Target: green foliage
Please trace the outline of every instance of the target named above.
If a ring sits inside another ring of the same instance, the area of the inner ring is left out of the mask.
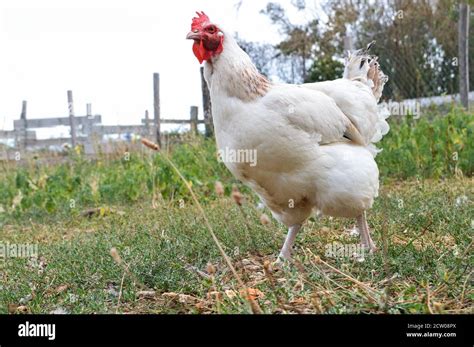
[[[75,214],[87,207],[99,207],[105,204],[130,204],[145,199],[149,201],[152,196],[160,195],[167,200],[188,200],[189,196],[186,187],[170,166],[159,154],[150,151],[145,153],[137,152],[111,160],[104,157],[92,160],[79,156],[73,156],[72,160],[58,165],[46,166],[37,165],[36,159],[26,165],[21,163],[13,170],[7,170],[0,174],[0,211],[0,222],[8,216],[18,219],[26,216],[39,217],[49,214]],[[223,164],[217,161],[214,139],[208,140],[197,138],[187,143],[180,144],[173,147],[170,154],[173,160],[196,191],[204,197],[215,198],[214,185],[216,180],[234,181]]]
[[[166,161],[160,155],[150,152],[132,152],[129,157],[122,156],[112,160],[100,157],[94,161],[76,154],[68,161],[59,165],[45,166],[36,165],[36,160],[29,166],[22,166],[0,173],[0,212],[0,223],[8,217],[15,218],[53,216],[57,214],[76,214],[86,208],[108,205],[137,203],[142,200],[149,201],[155,196],[176,203],[181,200],[188,201],[189,195],[183,183]],[[383,179],[403,179],[411,177],[426,178],[436,178],[460,175],[472,176],[474,161],[474,150],[472,144],[474,125],[473,115],[453,108],[446,116],[426,115],[417,120],[412,117],[394,118],[390,120],[391,130],[378,145],[384,150],[376,158]],[[205,203],[216,199],[214,188],[215,181],[222,181],[228,187],[236,181],[222,163],[217,160],[215,143],[213,139],[195,138],[187,142],[173,146],[170,152],[171,158]]]
[[[344,65],[340,62],[335,60],[331,57],[327,56],[320,59],[315,60],[309,71],[309,73],[304,83],[315,82],[333,80],[339,78],[343,75],[344,69]]]
[[[453,176],[461,173],[468,176],[472,176],[474,169],[474,152],[472,139],[474,135],[474,118],[472,113],[466,113],[461,110],[453,109],[445,116],[430,118],[426,116],[415,119],[411,116],[400,119],[392,118],[389,122],[391,127],[390,131],[383,139],[380,144],[383,151],[376,157],[382,177],[390,177],[398,179],[404,179],[410,177],[437,178]]]

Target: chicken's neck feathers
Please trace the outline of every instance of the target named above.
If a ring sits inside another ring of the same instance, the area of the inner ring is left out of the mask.
[[[265,95],[270,88],[271,82],[264,76],[260,74],[248,55],[242,50],[231,35],[225,34],[224,44],[224,49],[222,53],[206,63],[205,68],[206,79],[211,90],[211,95],[215,92],[225,93],[229,97],[235,97],[245,102],[251,102]]]

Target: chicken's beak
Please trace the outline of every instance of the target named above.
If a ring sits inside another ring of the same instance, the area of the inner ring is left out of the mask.
[[[201,38],[201,34],[198,32],[197,32],[192,31],[187,34],[186,39],[191,40],[200,40]]]

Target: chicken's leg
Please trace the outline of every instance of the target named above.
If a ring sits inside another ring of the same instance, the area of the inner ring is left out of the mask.
[[[291,258],[291,251],[294,244],[295,239],[298,232],[301,228],[302,224],[297,224],[290,226],[289,230],[282,248],[279,255],[279,260],[290,260]]]
[[[357,218],[357,226],[359,230],[361,238],[361,242],[364,247],[368,249],[372,253],[377,250],[377,249],[374,242],[373,241],[370,236],[370,232],[366,217],[366,213],[364,210],[364,213],[358,217]]]

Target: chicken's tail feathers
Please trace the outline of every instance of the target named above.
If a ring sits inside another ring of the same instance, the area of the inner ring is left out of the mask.
[[[370,49],[375,45],[375,41],[371,41],[365,48],[357,50],[353,52],[348,52],[348,56],[346,60],[343,78],[358,81],[364,83],[371,89],[376,101],[378,102],[382,94],[384,86],[388,82],[388,77],[382,70],[378,61],[378,57],[370,54]],[[375,122],[375,127],[372,138],[370,139],[369,150],[374,156],[381,151],[377,149],[374,144],[380,141],[389,131],[390,127],[386,120],[390,115],[386,106],[380,105],[377,114],[377,119]]]
[[[374,45],[376,41],[373,41],[368,44],[366,48],[357,50],[354,52],[348,52],[348,56],[346,59],[343,77],[352,80],[357,80],[369,86],[373,93],[375,98],[378,102],[382,94],[384,86],[388,80],[388,76],[383,73],[378,62],[378,56],[370,55],[369,51]]]
[[[365,147],[370,151],[374,157],[383,150],[376,148],[376,143],[380,141],[389,131],[390,127],[386,119],[390,116],[390,113],[386,103],[382,103],[378,105],[377,118],[375,125],[375,130],[369,144]]]

